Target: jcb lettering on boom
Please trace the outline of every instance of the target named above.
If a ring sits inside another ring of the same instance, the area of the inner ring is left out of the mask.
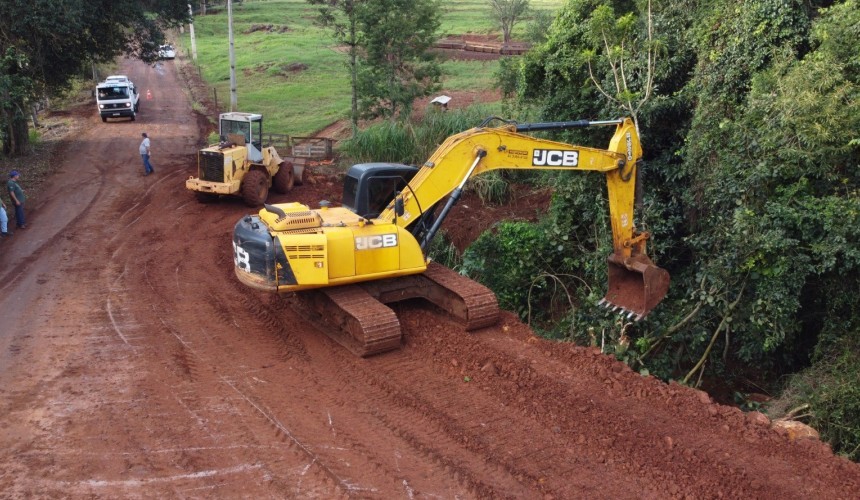
[[[382,248],[395,247],[397,246],[397,234],[385,234],[379,235],[357,237],[355,238],[356,250],[369,250]]]
[[[555,166],[574,167],[578,165],[579,156],[579,152],[575,150],[553,150],[535,149],[533,152],[532,166]]]

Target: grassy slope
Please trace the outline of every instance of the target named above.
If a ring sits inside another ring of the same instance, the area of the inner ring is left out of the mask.
[[[336,121],[347,117],[350,104],[349,82],[345,52],[337,50],[329,32],[314,25],[316,9],[304,0],[267,0],[235,4],[233,25],[238,101],[238,111],[263,112],[268,132],[309,135]],[[194,22],[199,65],[202,77],[215,90],[221,110],[228,110],[230,96],[228,28],[226,10],[205,16],[196,16]],[[480,34],[497,33],[484,0],[449,0],[444,2],[442,33],[449,34],[475,33]],[[447,61],[442,65],[445,72],[443,87],[449,90],[478,90],[492,88],[497,62],[481,62]],[[556,10],[564,0],[532,0],[533,7],[545,10]],[[187,30],[180,41],[184,51],[191,52],[189,34]],[[248,32],[253,25],[273,25],[273,31]],[[289,71],[290,65],[305,65],[305,70]],[[517,27],[522,30],[524,22]]]

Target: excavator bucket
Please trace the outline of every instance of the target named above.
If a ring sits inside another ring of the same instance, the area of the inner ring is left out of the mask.
[[[625,258],[613,252],[608,259],[608,290],[606,296],[598,303],[608,308],[619,309],[637,321],[645,317],[656,305],[660,303],[668,291],[670,279],[669,272],[657,266],[644,254],[640,254]]]

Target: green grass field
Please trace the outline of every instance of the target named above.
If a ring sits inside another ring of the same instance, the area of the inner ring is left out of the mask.
[[[233,6],[233,23],[238,110],[263,113],[266,131],[301,136],[313,134],[334,122],[348,117],[350,102],[349,82],[346,52],[338,49],[329,32],[315,25],[314,20],[317,10],[304,0],[246,0]],[[221,111],[229,110],[229,54],[227,11],[222,9],[193,18],[200,74],[217,95]],[[482,0],[451,0],[443,2],[444,10],[441,32],[445,34],[490,34],[499,32],[493,25],[488,5]],[[478,90],[492,88],[497,62],[483,62],[445,61],[444,65],[443,90]],[[560,7],[565,0],[531,0],[533,8],[552,11]],[[190,56],[190,33],[186,30],[178,41],[179,48]],[[525,21],[518,25],[515,34],[522,31]],[[260,26],[272,27],[263,31]]]

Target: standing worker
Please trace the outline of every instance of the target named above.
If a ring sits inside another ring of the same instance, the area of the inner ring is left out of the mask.
[[[147,133],[143,132],[142,135],[143,139],[139,147],[139,152],[142,158],[145,170],[144,177],[155,171],[149,161],[150,155],[150,140],[148,137]]]
[[[15,209],[16,222],[19,229],[25,229],[26,227],[24,211],[24,204],[26,197],[22,188],[18,183],[20,175],[17,170],[12,170],[9,175],[10,179],[7,183],[7,189]]]

